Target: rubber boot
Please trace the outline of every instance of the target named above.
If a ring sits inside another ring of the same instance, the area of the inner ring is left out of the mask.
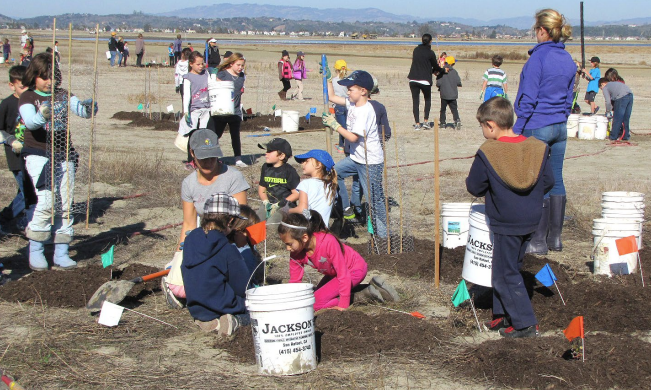
[[[38,271],[48,271],[48,264],[45,258],[44,253],[44,244],[38,241],[30,240],[29,243],[29,266],[31,270]]]
[[[550,198],[543,199],[543,206],[541,218],[537,227],[526,249],[526,253],[544,255],[548,253],[547,238],[548,232],[548,228],[550,213]]]
[[[566,202],[566,195],[550,195],[550,216],[549,229],[547,237],[547,245],[549,250],[554,251],[562,251],[562,246],[561,235],[564,221]]]
[[[68,252],[69,254],[69,244],[57,243],[55,245],[54,261],[53,259],[55,265],[62,269],[67,269],[76,267],[77,263],[70,258]]]

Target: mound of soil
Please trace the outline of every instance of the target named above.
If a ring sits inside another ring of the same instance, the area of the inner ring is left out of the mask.
[[[6,284],[0,290],[0,299],[11,302],[29,302],[37,304],[42,303],[51,307],[69,307],[78,308],[85,307],[88,300],[101,285],[111,280],[111,267],[105,269],[98,265],[93,265],[86,267],[81,267],[66,271],[33,272],[18,280]],[[113,269],[113,280],[128,280],[159,271],[159,269],[139,264],[132,264],[121,270]],[[145,283],[137,284],[132,288],[125,301],[132,302],[159,289],[160,280],[156,279]]]
[[[441,339],[446,337],[445,332],[432,322],[397,313],[383,313],[376,315],[368,315],[360,311],[350,310],[341,312],[334,310],[326,310],[315,317],[315,332],[318,356],[322,362],[341,358],[345,359],[383,354],[415,353],[424,359],[435,358],[433,354],[435,350],[440,349]],[[246,363],[255,363],[254,347],[251,330],[249,326],[239,329],[233,340],[218,340],[215,346],[226,350],[236,360]]]
[[[136,111],[137,112],[131,112],[119,111],[112,116],[112,119],[125,120],[130,120],[129,126],[142,127],[151,127],[155,130],[172,130],[177,131],[179,126],[178,122],[175,122],[173,113],[166,113],[152,112],[152,119],[149,119],[149,115],[145,115],[144,113]]]
[[[563,337],[544,337],[533,339],[504,339],[487,341],[475,347],[466,348],[464,352],[444,361],[444,365],[464,377],[470,377],[482,381],[486,380],[495,387],[538,389],[573,388],[605,389],[620,388],[648,388],[648,384],[651,379],[651,361],[647,358],[651,352],[651,344],[629,335],[613,335],[599,334],[587,336],[585,340],[586,356],[585,362],[578,360],[565,360],[571,344]]]

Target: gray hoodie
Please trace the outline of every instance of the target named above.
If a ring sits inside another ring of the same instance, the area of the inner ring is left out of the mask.
[[[439,87],[440,94],[440,98],[446,100],[454,100],[458,99],[458,87],[461,87],[462,85],[458,72],[452,67],[450,67],[448,73],[441,73],[437,79],[436,86]]]

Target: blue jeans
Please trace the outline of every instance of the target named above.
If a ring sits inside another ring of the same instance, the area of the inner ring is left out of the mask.
[[[613,101],[613,116],[612,125],[610,133],[610,140],[618,140],[621,136],[624,141],[630,139],[630,128],[629,126],[633,103],[633,94],[631,93]]]
[[[123,53],[122,52],[118,52],[118,62],[117,60],[118,66],[121,66],[123,57]]]
[[[11,219],[15,218],[22,213],[25,209],[25,202],[23,186],[23,173],[22,169],[17,171],[12,171],[18,186],[18,191],[15,197],[7,208],[7,209],[11,211]]]
[[[118,52],[116,51],[110,51],[110,65],[112,68],[115,64],[115,59]]]
[[[344,209],[352,205],[356,208],[361,208],[361,198],[356,199],[354,198],[350,199],[344,182],[345,178],[352,176],[357,176],[363,192],[366,196],[373,219],[372,221],[374,234],[381,238],[386,238],[387,234],[386,229],[386,214],[382,184],[383,164],[378,164],[368,165],[355,162],[350,157],[346,157],[338,162],[334,168],[337,173],[337,177],[339,185],[338,195]],[[370,190],[367,185],[367,170],[371,177],[369,180]]]
[[[550,154],[549,158],[555,182],[553,187],[549,193],[545,194],[546,199],[550,195],[567,195],[563,181],[563,166],[567,140],[567,123],[563,122],[554,124],[537,129],[524,129],[522,133],[525,137],[529,137],[533,136],[538,139],[546,143],[550,149]]]

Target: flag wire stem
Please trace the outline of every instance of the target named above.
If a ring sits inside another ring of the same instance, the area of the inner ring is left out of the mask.
[[[172,327],[176,329],[178,329],[178,327],[163,321],[145,314],[128,308],[124,307],[125,310],[130,311],[145,317],[149,318],[167,325]]]
[[[470,301],[470,303],[474,316],[476,320],[477,326],[480,333],[482,332],[481,328],[477,315],[476,310],[474,306],[472,298],[468,300]]]
[[[562,295],[556,283],[556,281],[554,281],[554,284],[557,290],[562,301],[564,306],[566,305],[566,304]]]

